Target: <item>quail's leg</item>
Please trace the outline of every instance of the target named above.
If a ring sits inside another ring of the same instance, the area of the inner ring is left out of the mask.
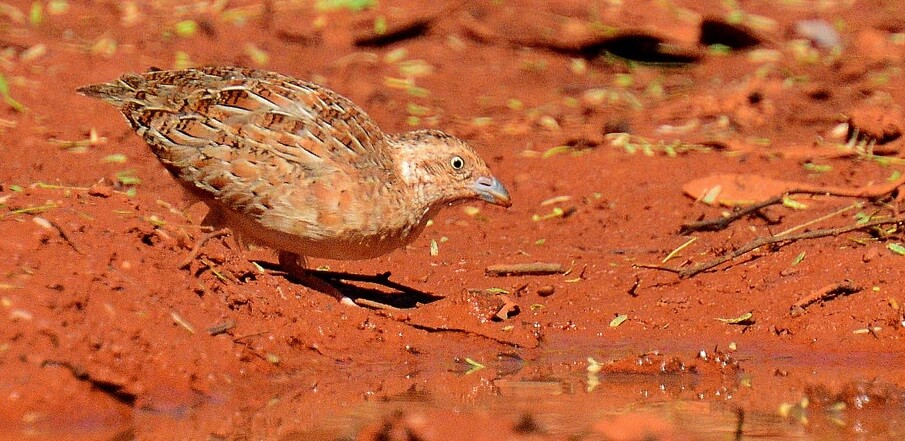
[[[213,208],[210,209],[201,223],[202,227],[212,230],[204,234],[195,244],[189,253],[178,266],[182,269],[187,268],[197,258],[205,244],[211,239],[229,234],[230,231],[223,222],[222,214]]]
[[[305,257],[286,251],[279,251],[279,263],[280,267],[301,284],[334,297],[343,304],[352,306],[356,306],[354,301],[350,298],[344,295],[335,287],[324,280],[316,276],[312,271],[307,268]]]

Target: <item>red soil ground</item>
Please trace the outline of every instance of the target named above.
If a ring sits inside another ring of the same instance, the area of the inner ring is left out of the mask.
[[[745,1],[732,10],[724,0],[382,2],[364,10],[334,9],[314,1],[94,2],[72,0],[0,4],[0,70],[5,81],[0,116],[0,437],[123,439],[643,439],[901,435],[905,353],[901,347],[905,295],[898,181],[903,169],[905,6],[899,1]],[[463,137],[478,149],[512,193],[513,208],[458,206],[445,210],[415,243],[382,258],[358,262],[314,261],[333,270],[370,274],[391,271],[393,280],[432,296],[413,297],[360,285],[348,292],[395,308],[351,308],[290,281],[274,268],[270,250],[239,250],[228,237],[210,241],[185,270],[179,264],[202,233],[203,205],[187,205],[177,185],[113,108],[74,93],[77,87],[148,69],[210,64],[261,67],[321,83],[359,103],[387,132],[432,127]],[[864,193],[844,197],[798,193],[792,203],[772,205],[716,231],[680,232],[682,224],[733,212],[718,201],[760,201],[802,187]],[[751,241],[801,226],[790,235],[859,224],[877,225],[761,247],[689,278],[651,265],[680,271],[730,253]],[[566,274],[495,277],[484,273],[488,265],[557,262]],[[682,191],[695,180],[719,175],[690,196]],[[746,177],[741,193],[729,194],[737,178]],[[782,181],[772,186],[748,185],[761,179]],[[708,189],[715,203],[695,201]]]

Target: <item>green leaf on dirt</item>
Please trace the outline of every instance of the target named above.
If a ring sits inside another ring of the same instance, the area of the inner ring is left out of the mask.
[[[25,189],[22,186],[14,184],[9,186],[10,191],[17,192],[21,192]]]
[[[377,35],[385,35],[388,29],[387,21],[385,16],[379,16],[375,18],[374,25],[374,33]]]
[[[48,13],[55,15],[64,13],[68,11],[69,6],[67,0],[52,0],[48,2],[47,9]]]
[[[660,263],[665,263],[680,253],[684,249],[689,246],[697,240],[697,237],[693,237],[684,243],[676,248],[667,255]]]
[[[114,153],[116,154],[111,154],[101,159],[101,162],[110,163],[123,163],[127,161],[127,155],[119,153]]]
[[[125,170],[117,173],[116,176],[117,180],[123,185],[137,185],[141,183],[141,179],[134,175],[134,170]]]
[[[832,171],[833,167],[830,165],[818,164],[810,162],[803,163],[803,168],[808,171],[815,172],[827,172]]]
[[[54,203],[48,203],[42,205],[25,207],[10,211],[7,215],[26,214],[32,214],[41,213],[54,208],[58,207],[58,205]]]
[[[545,129],[551,131],[560,131],[560,126],[556,119],[551,116],[547,115],[542,115],[538,120],[538,124]]]
[[[519,111],[523,109],[524,107],[524,103],[520,100],[516,98],[511,98],[509,99],[508,99],[506,104],[508,108],[515,111]]]
[[[418,78],[430,75],[434,72],[434,67],[424,60],[418,59],[413,59],[409,60],[403,60],[398,65],[398,69],[401,75],[406,78]]]
[[[732,49],[730,46],[722,44],[712,44],[707,47],[709,52],[713,55],[726,55],[731,53]]]
[[[905,255],[905,246],[899,243],[891,243],[887,245],[887,248],[891,251],[899,255]]]
[[[554,207],[550,214],[540,215],[536,214],[532,215],[532,221],[537,222],[554,218],[559,218],[564,217],[565,212],[562,208],[558,207]]]
[[[588,69],[587,65],[587,61],[581,58],[572,58],[570,64],[570,69],[573,74],[580,75],[584,75]]]
[[[145,219],[153,226],[158,227],[162,227],[166,225],[165,221],[161,220],[158,216],[154,215],[150,215]]]
[[[863,212],[859,212],[855,214],[856,225],[857,224],[864,224],[871,221],[872,217],[873,216]]]
[[[193,66],[190,56],[187,52],[181,51],[177,51],[174,55],[174,69],[184,69],[189,68]]]
[[[425,116],[431,113],[431,111],[428,107],[414,103],[408,103],[406,107],[407,112],[411,115],[418,116]]]
[[[554,156],[567,153],[573,149],[569,146],[565,145],[561,145],[548,149],[542,153],[541,157],[545,159]]]
[[[746,325],[754,323],[753,316],[753,312],[748,312],[740,316],[733,318],[717,318],[717,320],[727,324],[737,324]]]
[[[410,86],[406,88],[406,93],[414,97],[421,98],[425,98],[430,96],[430,91],[422,87],[416,86]]]
[[[112,57],[116,53],[118,46],[118,41],[109,36],[102,36],[90,46],[90,54],[99,55],[108,58]]]
[[[439,255],[439,246],[436,240],[432,239],[431,238],[430,245],[430,255],[435,257]]]
[[[184,38],[188,38],[193,36],[197,33],[198,29],[198,24],[193,20],[183,20],[176,23],[174,27],[175,33],[179,36]]]
[[[247,43],[245,46],[245,52],[254,63],[259,66],[263,66],[267,64],[270,58],[269,54],[265,50],[261,49],[252,43]]]
[[[403,47],[392,50],[385,55],[384,56],[384,62],[388,64],[394,64],[406,58],[408,54],[408,50]]]
[[[620,314],[613,318],[609,324],[609,327],[614,328],[619,326],[629,318],[626,314]]]
[[[722,185],[717,185],[706,190],[701,198],[701,202],[708,205],[712,205],[716,202],[718,197],[722,191]]]
[[[619,73],[614,76],[614,81],[615,85],[622,88],[626,88],[631,87],[634,83],[634,78],[632,74],[624,73]]]
[[[410,79],[391,77],[385,77],[383,82],[386,87],[393,89],[405,89],[414,85],[414,81]]]
[[[494,120],[490,117],[476,117],[471,120],[471,125],[475,127],[486,127],[492,124]]]
[[[463,207],[463,212],[467,215],[471,217],[478,215],[481,211],[479,207],[471,205],[467,205]]]
[[[795,259],[794,258],[790,266],[795,266],[802,262],[805,258],[807,252],[803,251],[797,255]]]
[[[464,360],[466,364],[470,367],[468,371],[465,372],[466,375],[485,369],[484,365],[470,358],[465,358]]]
[[[32,3],[29,14],[29,21],[32,26],[36,26],[40,25],[43,21],[43,7],[42,2],[36,1]]]
[[[900,179],[903,173],[899,170],[893,170],[891,174],[887,179],[888,182],[892,182],[896,181]]]
[[[803,210],[807,208],[807,205],[800,202],[796,201],[792,198],[788,196],[784,196],[782,200],[782,205],[789,208],[797,210]]]
[[[317,8],[322,11],[331,11],[341,9],[347,9],[355,12],[359,12],[376,6],[377,0],[318,0],[317,4]]]
[[[0,94],[3,98],[7,105],[8,105],[13,109],[18,112],[26,112],[26,107],[11,96],[10,93],[9,85],[4,75],[0,73]]]

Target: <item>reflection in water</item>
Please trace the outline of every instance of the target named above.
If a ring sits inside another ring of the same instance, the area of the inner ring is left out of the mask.
[[[100,433],[113,433],[113,439],[160,438],[154,434],[192,433],[211,439],[237,438],[295,440],[326,439],[415,439],[430,440],[453,439],[657,439],[734,440],[877,438],[905,439],[905,392],[878,374],[869,383],[846,378],[867,378],[881,359],[888,375],[900,375],[889,366],[905,366],[898,354],[760,354],[750,348],[729,354],[718,351],[685,351],[686,356],[667,355],[654,351],[636,355],[625,349],[587,350],[580,357],[571,352],[545,353],[527,359],[515,353],[501,353],[493,360],[424,360],[421,366],[407,366],[405,373],[390,364],[337,366],[350,374],[345,382],[329,384],[302,370],[272,378],[271,387],[227,392],[197,392],[180,400],[180,394],[146,394],[136,405],[129,428],[83,431],[82,436],[98,439]],[[81,428],[59,426],[28,435],[69,434],[77,438]]]

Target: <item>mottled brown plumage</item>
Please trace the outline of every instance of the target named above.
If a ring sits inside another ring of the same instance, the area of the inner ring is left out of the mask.
[[[125,75],[115,82],[84,87],[78,92],[101,99],[118,107],[138,134],[143,137],[157,157],[181,183],[210,207],[209,222],[230,228],[242,238],[281,251],[281,261],[306,256],[340,259],[362,259],[380,256],[412,241],[441,207],[461,200],[480,199],[503,206],[510,205],[509,195],[472,148],[459,139],[438,131],[425,130],[393,135],[384,134],[363,111],[347,99],[323,87],[272,72],[234,67],[212,67]]]

